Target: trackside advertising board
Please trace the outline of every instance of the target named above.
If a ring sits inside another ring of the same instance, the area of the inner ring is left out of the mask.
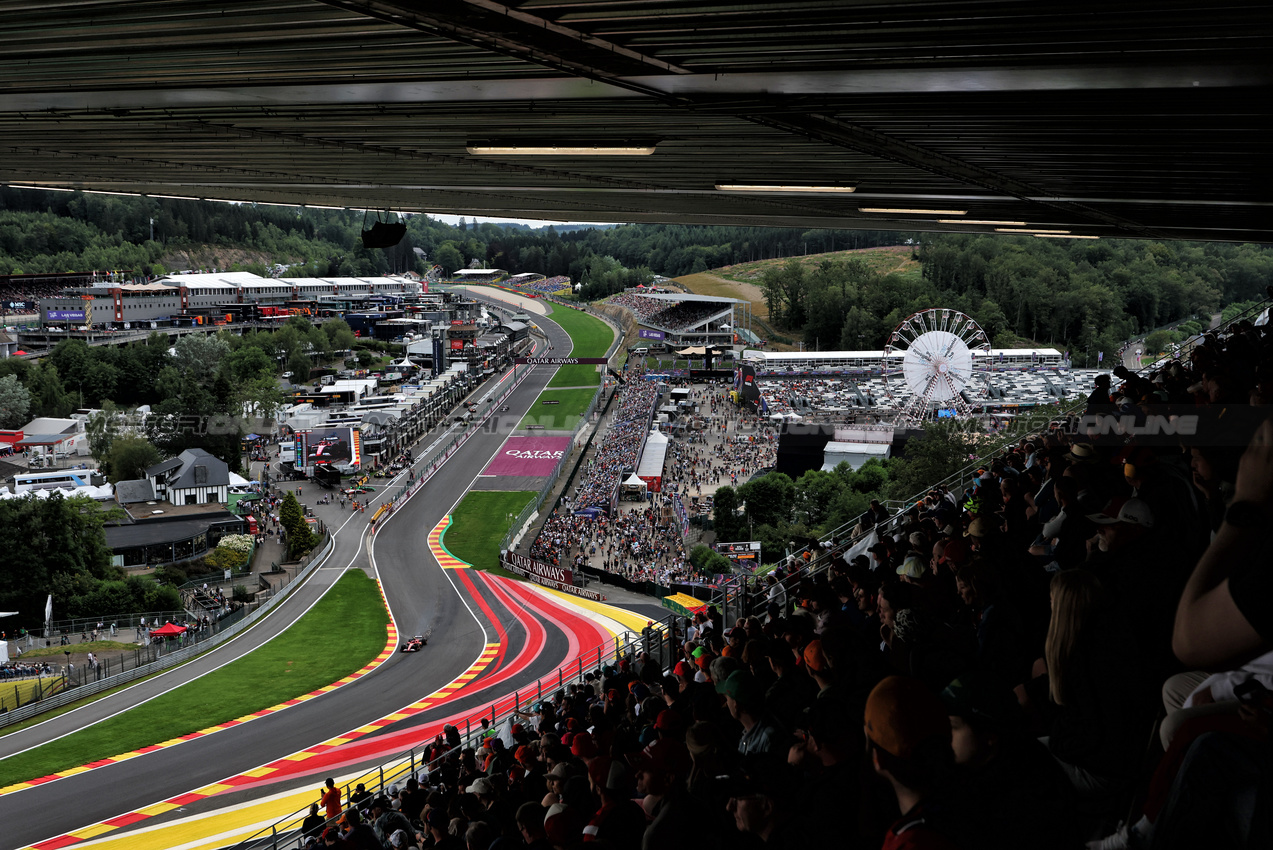
[[[510,437],[482,474],[492,476],[541,477],[550,475],[569,447],[572,438],[566,437]]]
[[[600,593],[573,586],[573,574],[571,570],[551,565],[512,552],[503,554],[501,561],[503,567],[528,578],[544,586],[595,601],[604,601],[605,597]]]

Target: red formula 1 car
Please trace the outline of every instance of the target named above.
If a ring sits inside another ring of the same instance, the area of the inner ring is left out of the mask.
[[[427,645],[427,636],[417,635],[412,637],[402,644],[399,651],[403,653],[414,652],[418,652],[423,646]]]

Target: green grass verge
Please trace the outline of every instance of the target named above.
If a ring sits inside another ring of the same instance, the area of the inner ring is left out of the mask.
[[[377,656],[385,646],[388,617],[377,584],[360,570],[349,570],[309,612],[277,638],[243,658],[134,709],[33,750],[0,760],[0,788],[155,744],[225,722],[311,692],[355,672]],[[315,649],[329,644],[334,628],[340,631],[340,652],[322,652]]]
[[[443,544],[453,556],[492,573],[508,576],[514,575],[498,566],[500,545],[510,526],[510,513],[514,519],[534,500],[535,493],[528,491],[470,491],[452,512],[452,522],[444,534]]]
[[[597,392],[595,388],[576,388],[574,389],[548,389],[542,392],[532,407],[518,425],[519,429],[524,429],[531,425],[542,425],[546,430],[572,431]],[[554,405],[544,405],[543,401],[559,401]]]
[[[557,308],[547,318],[559,325],[569,334],[573,342],[572,357],[604,357],[614,338],[613,330],[602,321],[580,311],[566,308]],[[549,383],[547,387],[565,387],[594,386],[600,384],[600,376],[595,365],[581,364],[561,367]],[[566,356],[564,352],[559,353],[554,350],[553,355]]]

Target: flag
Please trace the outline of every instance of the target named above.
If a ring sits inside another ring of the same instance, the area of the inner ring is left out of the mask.
[[[1099,351],[1098,354],[1098,363],[1103,361],[1103,351]]]

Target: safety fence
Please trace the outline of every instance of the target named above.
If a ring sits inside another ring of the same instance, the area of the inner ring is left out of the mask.
[[[675,622],[671,616],[664,622],[647,626],[642,633],[626,632],[615,636],[613,644],[601,645],[560,666],[551,673],[491,702],[475,713],[454,724],[455,734],[448,733],[448,751],[440,758],[428,762],[424,754],[432,739],[423,734],[420,743],[387,762],[356,776],[346,778],[340,785],[345,805],[351,805],[353,789],[360,783],[374,796],[385,794],[391,785],[401,785],[414,776],[425,788],[430,785],[430,776],[446,758],[466,747],[480,745],[481,738],[498,733],[500,726],[546,696],[584,681],[585,674],[644,652],[664,670],[677,656]],[[291,814],[233,846],[234,850],[285,850],[302,847],[307,840],[300,827],[309,813],[308,808]],[[320,830],[338,822],[338,818],[324,824]],[[489,720],[489,729],[481,724],[483,720]]]
[[[146,624],[155,624],[180,619],[187,615],[183,610],[174,611],[144,612],[109,617],[81,618],[53,621],[48,635],[43,638],[26,632],[14,641],[25,643],[28,649],[46,640],[60,640],[66,638],[62,645],[70,644],[77,633],[85,641],[90,640],[94,631],[98,631],[99,639],[104,639],[108,636],[114,636],[120,631],[142,627]]]
[[[181,648],[166,651],[163,645],[153,645],[155,654],[152,660],[118,673],[97,678],[96,672],[90,677],[84,671],[83,682],[69,676],[68,687],[55,694],[0,715],[0,727],[24,721],[40,714],[110,690],[181,664],[227,641],[259,621],[287,596],[281,587],[279,592],[255,606],[247,605],[237,609],[237,613],[218,621],[217,628],[208,630],[204,636]],[[295,586],[308,577],[333,549],[335,540],[328,535],[321,549],[302,558],[300,571],[284,587]],[[185,612],[175,612],[179,619]]]

